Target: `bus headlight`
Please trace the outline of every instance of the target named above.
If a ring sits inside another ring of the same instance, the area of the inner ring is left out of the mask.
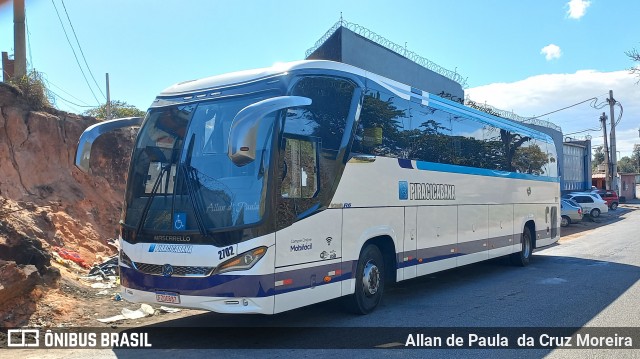
[[[243,253],[224,262],[219,265],[214,272],[214,274],[218,274],[230,271],[239,270],[247,270],[251,268],[266,254],[267,248],[266,246],[262,246],[254,249]]]

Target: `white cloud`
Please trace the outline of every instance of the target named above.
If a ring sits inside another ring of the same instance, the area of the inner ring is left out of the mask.
[[[590,6],[591,2],[583,0],[572,0],[567,3],[569,9],[567,12],[569,18],[575,19],[579,19],[585,15],[586,9]]]
[[[509,83],[495,83],[466,90],[471,99],[480,103],[486,103],[504,110],[512,111],[521,116],[528,117],[538,116],[596,97],[596,101],[591,101],[542,117],[543,119],[561,126],[564,134],[568,134],[588,130],[570,136],[578,138],[588,135],[592,137],[592,147],[603,144],[603,136],[598,118],[604,111],[609,118],[609,107],[606,102],[609,90],[613,90],[614,97],[622,106],[624,110],[623,115],[616,129],[617,149],[623,157],[630,155],[633,149],[633,144],[640,143],[638,132],[640,125],[640,84],[636,84],[637,78],[626,70],[611,72],[600,72],[593,70],[582,70],[572,74],[546,74],[530,77],[520,81]],[[616,105],[615,114],[616,120],[620,112]],[[606,131],[609,137],[610,122]]]
[[[560,58],[562,54],[561,51],[560,47],[554,44],[549,44],[541,49],[540,53],[545,55],[546,60],[551,60],[555,58]]]

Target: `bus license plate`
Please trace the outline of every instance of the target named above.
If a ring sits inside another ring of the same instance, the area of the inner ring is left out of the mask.
[[[156,298],[157,302],[168,303],[176,304],[180,304],[180,298],[178,293],[166,292],[156,292]]]

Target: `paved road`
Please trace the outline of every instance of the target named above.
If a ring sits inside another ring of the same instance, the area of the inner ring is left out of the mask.
[[[640,268],[640,204],[620,209],[622,213],[617,220],[579,235],[574,235],[554,246],[537,251],[530,266],[523,268],[512,267],[499,260],[476,264],[400,283],[386,292],[382,305],[372,314],[365,316],[353,316],[342,311],[339,301],[332,301],[273,316],[234,316],[208,313],[162,323],[165,327],[212,327],[204,329],[213,341],[223,338],[230,347],[250,347],[257,342],[275,347],[294,346],[298,343],[322,346],[332,342],[339,346],[361,341],[371,344],[371,349],[343,350],[322,349],[190,350],[134,350],[96,351],[94,357],[121,357],[154,358],[161,354],[179,358],[206,353],[210,356],[275,358],[294,355],[309,358],[344,357],[421,358],[426,355],[450,357],[556,357],[561,358],[604,357],[640,357],[639,350],[570,350],[566,349],[426,350],[374,349],[379,345],[385,346],[405,340],[406,336],[400,327],[460,327],[464,328],[487,327],[640,327]],[[258,337],[253,329],[249,336],[225,335],[215,326],[272,327],[283,324],[295,327],[335,327],[339,337],[326,332],[268,330],[264,337]],[[62,352],[40,351],[32,353],[40,357],[58,357]],[[394,330],[376,331],[370,327],[398,327],[399,336],[389,335]],[[68,356],[85,357],[90,353],[84,350],[63,353]],[[202,341],[196,341],[196,346],[203,345]]]

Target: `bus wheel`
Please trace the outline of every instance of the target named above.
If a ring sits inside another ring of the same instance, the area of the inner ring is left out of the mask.
[[[348,304],[352,312],[359,314],[367,314],[371,312],[376,308],[380,301],[384,290],[384,263],[382,255],[377,246],[369,244],[365,247],[361,253],[358,263],[356,273],[356,281],[355,292],[351,297]]]
[[[529,264],[532,253],[532,238],[531,229],[526,225],[522,234],[521,251],[511,254],[510,257],[512,264],[523,267]]]

